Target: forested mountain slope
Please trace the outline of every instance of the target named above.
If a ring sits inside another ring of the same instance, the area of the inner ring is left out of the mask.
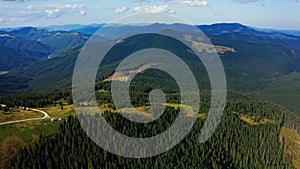
[[[17,36],[27,39],[34,40],[49,46],[55,51],[60,51],[71,47],[83,45],[87,40],[89,36],[75,32],[59,31],[51,31],[44,29],[37,28],[31,27],[26,27],[21,29],[12,31],[11,34]]]

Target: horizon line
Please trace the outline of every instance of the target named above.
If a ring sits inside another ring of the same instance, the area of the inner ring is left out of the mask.
[[[0,27],[0,29],[15,29],[28,27],[41,28],[53,27],[58,26],[56,27],[62,26],[60,27],[74,25],[78,25],[86,27],[96,25],[106,25],[110,23],[108,23],[102,22],[104,23],[97,23],[93,22],[91,23],[85,23],[87,24],[82,23],[78,23],[62,24],[54,24],[43,26],[31,25],[27,25],[12,27]],[[300,27],[299,29],[293,29],[275,28],[269,28],[257,26],[254,26],[238,22],[211,22],[213,23],[197,24],[193,24],[193,26],[209,26],[221,24],[238,24],[251,28],[255,29],[268,30],[273,31],[271,30],[277,31],[275,30],[282,31],[300,31]],[[137,23],[128,24],[124,24],[120,23],[115,25],[133,25],[137,26],[138,25],[143,26],[147,25],[160,24],[172,25],[173,24],[184,24],[182,23],[176,23],[178,22],[170,23],[164,23],[157,22],[153,23],[141,23],[137,24]]]

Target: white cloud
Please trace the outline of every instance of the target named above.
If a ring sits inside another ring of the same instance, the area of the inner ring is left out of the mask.
[[[247,4],[245,3],[257,2],[261,0],[232,0],[235,2]]]
[[[177,12],[173,9],[171,9],[167,12],[170,14],[175,14]]]
[[[0,18],[0,22],[1,24],[4,20],[1,16]]]
[[[29,10],[33,9],[33,5],[29,5],[25,8]]]
[[[149,3],[153,1],[165,2],[166,3],[170,3],[182,5],[191,6],[207,6],[208,4],[207,0],[152,0],[152,1],[150,0],[133,0],[133,2],[140,3],[142,2]]]
[[[134,11],[138,13],[171,13],[169,14],[174,13],[175,13],[177,12],[173,9],[171,9],[167,6],[169,5],[147,5],[143,7],[141,6],[137,6],[133,8],[133,12]]]
[[[192,6],[207,6],[208,4],[209,3],[205,0],[172,0],[173,2],[178,4]]]
[[[117,14],[126,12],[130,9],[128,7],[124,6],[120,8],[116,8],[114,12],[114,13],[118,13]]]
[[[66,4],[61,6],[61,8],[68,9],[80,9],[84,7],[84,5],[82,4],[78,4],[74,3],[76,4]]]
[[[53,9],[45,9],[45,12],[49,18],[56,18],[62,15],[63,11],[62,13],[61,9],[57,8]]]
[[[56,3],[58,4],[52,3],[43,3],[39,4],[33,3],[9,3],[1,2],[1,0],[0,1],[0,17],[4,19],[1,23],[0,25],[4,27],[10,25],[15,25],[16,23],[20,25],[22,23],[38,22],[38,20],[51,19],[59,18],[62,17],[67,16],[65,17],[72,16],[82,16],[86,15],[87,8],[84,4],[80,3]]]
[[[83,4],[79,4],[73,3],[75,4],[66,4],[62,5],[50,6],[44,8],[44,12],[46,13],[46,17],[51,18],[56,18],[66,14],[80,14],[82,16],[86,15],[86,11]],[[31,9],[33,8],[31,7],[30,7]],[[37,10],[36,8],[35,10]]]
[[[85,11],[87,10],[80,10],[80,14],[81,16],[85,16],[87,12]]]

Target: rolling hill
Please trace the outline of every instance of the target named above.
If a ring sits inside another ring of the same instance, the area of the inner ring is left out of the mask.
[[[273,79],[269,82],[267,87],[262,90],[257,94],[259,98],[283,105],[284,105],[299,115],[300,115],[300,107],[299,103],[300,97],[300,74],[295,72],[275,79]]]
[[[2,31],[0,33],[0,54],[1,58],[0,67],[0,71],[8,71],[14,68],[24,67],[33,62],[35,62],[48,57],[48,55],[52,52],[50,48],[48,46],[41,43],[33,40],[29,40],[12,35],[9,33]]]

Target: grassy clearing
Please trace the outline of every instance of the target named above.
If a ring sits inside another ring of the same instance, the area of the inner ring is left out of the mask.
[[[132,114],[136,114],[141,115],[145,117],[151,117],[152,115],[150,113],[146,112],[150,107],[151,106],[144,106],[133,108],[124,108],[119,110],[115,110],[111,108],[110,108],[108,104],[103,104],[98,107],[101,113],[105,112],[106,111],[110,111],[114,113],[121,113]],[[166,103],[165,106],[174,107],[172,108],[179,109],[181,106],[186,116],[193,117],[195,117],[205,119],[207,115],[205,113],[201,113],[197,114],[193,111],[192,106],[178,104],[176,103]],[[88,107],[84,107],[84,109],[86,109],[87,113],[89,110],[93,111]],[[74,112],[70,113],[72,114]],[[88,105],[87,103],[86,105]],[[45,111],[47,111],[46,109]],[[73,111],[75,110],[71,110]]]
[[[10,108],[8,112],[0,111],[0,123],[3,122],[11,121],[16,120],[20,120],[32,118],[36,118],[43,117],[43,114],[41,113],[29,110],[24,110],[20,108]]]
[[[53,123],[49,121],[51,120],[49,119],[42,119],[44,120],[32,121],[22,122],[13,124],[1,125],[0,128],[0,142],[2,142],[6,138],[10,136],[16,136],[23,140],[25,142],[31,142],[37,138],[40,134],[47,135],[51,135],[55,133],[55,132],[59,130],[59,126],[60,122]]]
[[[144,117],[150,117],[148,118],[152,117],[151,113],[146,112],[147,108],[146,105],[145,107],[131,108],[124,108],[118,111],[119,112],[127,114],[135,114],[140,115]]]
[[[293,165],[296,169],[300,169],[300,134],[299,134],[293,130],[292,130],[288,128],[283,127],[280,132],[280,140],[284,145],[284,153],[288,154],[288,155],[292,156],[293,161]]]
[[[274,124],[274,121],[270,119],[262,117],[254,116],[247,115],[243,114],[240,114],[236,112],[231,112],[236,115],[237,115],[239,119],[245,122],[250,125],[255,126],[268,123],[273,124]]]
[[[206,118],[206,114],[204,113],[198,113],[198,114],[194,112],[192,106],[184,105],[173,103],[168,103],[164,105],[168,106],[173,107],[173,108],[178,109],[181,107],[182,107],[185,114],[190,117],[194,117],[196,116],[198,118],[204,118],[202,119]]]
[[[102,89],[101,89],[96,92],[105,93],[109,91]]]
[[[257,126],[255,125],[257,125],[269,123],[273,124],[273,121],[269,119],[265,118],[261,118],[259,117],[246,115],[240,114],[239,117],[241,120],[251,125]]]
[[[75,115],[75,111],[73,105],[68,105],[64,103],[63,105],[63,109],[61,109],[59,105],[53,106],[47,106],[43,108],[40,108],[40,110],[46,111],[49,115],[50,117],[57,118],[61,118],[65,119],[69,116],[71,115]]]
[[[151,114],[147,112],[146,111],[151,107],[149,106],[144,106],[133,108],[124,108],[120,110],[115,110],[111,108],[106,104],[104,105],[100,105],[99,108],[100,112],[109,111],[113,112],[114,113],[120,113],[120,112],[124,113],[131,114],[135,113],[141,115],[145,117],[151,117]],[[181,107],[182,107],[184,112],[187,116],[191,117],[204,118],[202,119],[206,118],[206,114],[205,113],[201,113],[197,114],[193,111],[192,106],[178,104],[176,103],[166,103],[165,106],[174,107],[172,108],[178,109]],[[87,109],[88,111],[88,108]]]

